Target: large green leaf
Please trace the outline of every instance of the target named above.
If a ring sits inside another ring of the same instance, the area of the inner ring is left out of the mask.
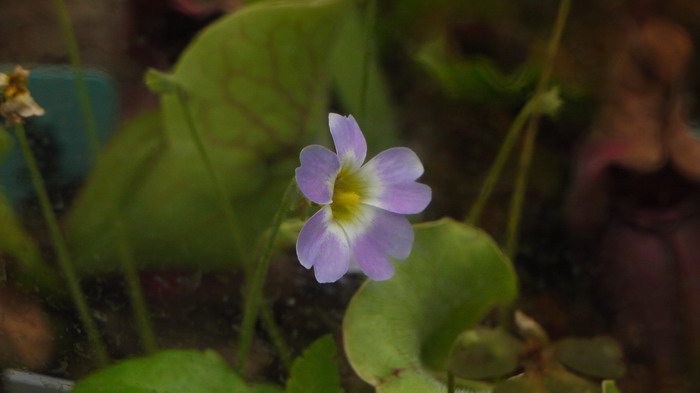
[[[353,298],[346,313],[343,325],[346,352],[351,364],[360,377],[376,387],[378,392],[445,392],[447,387],[433,376],[444,371],[451,346],[461,332],[473,326],[492,308],[506,305],[513,301],[517,293],[516,276],[510,263],[490,237],[481,231],[448,219],[415,226],[415,239],[413,252],[407,260],[397,263],[396,275],[389,280],[380,282],[369,281],[363,285]]]
[[[336,361],[336,350],[334,341],[331,335],[326,335],[317,340],[308,348],[304,352],[302,356],[296,359],[292,367],[290,376],[285,393],[342,393],[343,391],[340,387],[340,378]]]
[[[252,244],[268,223],[297,163],[299,149],[327,132],[326,108],[330,82],[330,60],[337,30],[341,29],[347,4],[340,0],[255,4],[223,18],[206,29],[193,41],[177,62],[172,79],[185,92],[188,106],[237,216],[236,227],[246,245]],[[236,259],[233,243],[211,180],[196,149],[176,95],[164,95],[162,102],[163,127],[151,122],[141,122],[125,128],[104,154],[89,182],[78,199],[67,223],[69,242],[83,273],[98,273],[116,268],[114,226],[104,208],[118,202],[128,226],[138,263],[142,266],[215,268],[230,267]]]
[[[380,69],[377,56],[374,52],[376,39],[368,42],[367,27],[363,22],[364,16],[356,6],[349,7],[345,19],[344,25],[338,38],[332,61],[332,75],[334,90],[344,114],[352,114],[358,121],[367,140],[370,156],[397,144],[397,128],[396,119],[386,81]],[[244,3],[251,3],[273,0],[249,0]]]
[[[99,371],[78,382],[71,392],[76,393],[229,393],[250,393],[261,392],[272,393],[276,392],[281,393],[281,389],[266,385],[259,387],[250,387],[230,369],[226,363],[216,352],[209,350],[203,352],[182,350],[168,350],[146,357],[127,360]]]

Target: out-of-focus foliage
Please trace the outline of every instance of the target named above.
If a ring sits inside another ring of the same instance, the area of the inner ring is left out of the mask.
[[[446,387],[433,373],[444,373],[448,357],[454,341],[461,332],[477,323],[492,308],[509,304],[516,297],[517,287],[515,274],[510,263],[490,237],[480,231],[448,219],[415,226],[415,243],[411,256],[405,261],[397,263],[396,275],[390,280],[379,282],[369,281],[355,294],[347,310],[343,325],[346,353],[351,364],[360,377],[376,387],[378,392],[446,392]],[[487,385],[481,385],[460,379],[460,386],[487,389]]]
[[[216,352],[209,350],[203,352],[179,350],[168,350],[146,357],[127,360],[99,371],[79,381],[71,392],[76,393],[226,393],[281,393],[282,389],[268,384],[257,386],[249,386],[238,376],[233,372],[227,364]]]
[[[245,244],[253,244],[270,219],[295,166],[299,149],[325,133],[327,101],[331,76],[330,59],[336,36],[346,18],[347,4],[340,0],[264,3],[248,7],[211,25],[194,40],[178,61],[171,78],[184,93],[190,110],[219,176],[223,180],[238,220],[237,227]],[[103,206],[117,206],[125,217],[138,262],[141,266],[211,268],[235,265],[236,257],[230,234],[215,196],[215,189],[191,138],[186,119],[176,95],[163,95],[162,124],[152,117],[133,122],[122,130],[103,155],[67,220],[68,238],[82,273],[97,273],[111,270],[117,267],[113,224]]]
[[[34,240],[21,224],[9,201],[4,194],[0,191],[0,253],[17,260],[18,265],[17,281],[31,290],[46,290],[55,291],[60,290],[62,285],[58,280],[55,274],[43,259],[39,249]],[[8,132],[0,125],[0,158],[6,155],[13,143],[13,139]],[[0,265],[0,282],[6,279],[6,267],[3,261]]]
[[[296,359],[292,367],[289,379],[288,379],[285,393],[341,393],[344,391],[340,387],[340,377],[336,360],[336,350],[334,341],[331,335],[326,335],[315,341],[312,345],[308,347],[300,357]]]
[[[34,240],[26,231],[18,219],[8,200],[0,192],[0,252],[18,261],[17,281],[28,289],[42,291],[48,290],[54,292],[62,289],[62,285],[55,273],[44,260],[37,245]],[[2,281],[6,272],[2,271]],[[5,269],[4,265],[0,268]]]
[[[619,378],[623,376],[626,368],[623,359],[622,349],[618,343],[609,337],[602,336],[591,338],[567,338],[558,343],[557,357],[560,362],[569,368],[583,375],[596,378]]]
[[[546,332],[537,322],[520,311],[516,311],[514,320],[519,335],[523,341],[521,346],[523,350],[518,356],[520,369],[524,370],[522,373],[495,384],[493,392],[498,393],[520,392],[525,393],[565,393],[569,392],[592,393],[600,393],[602,388],[598,381],[604,378],[618,378],[624,374],[625,369],[622,359],[622,351],[616,341],[605,337],[583,338],[567,338],[551,344]]]
[[[603,393],[621,393],[614,381],[608,380],[602,382],[602,389]]]
[[[446,45],[444,38],[438,38],[424,45],[417,55],[417,59],[436,80],[447,94],[454,98],[459,98],[478,103],[501,104],[511,105],[521,102],[531,91],[537,77],[538,69],[530,62],[523,63],[514,71],[509,73],[505,72],[491,59],[485,56],[476,56],[469,58],[462,58],[450,54]]]
[[[600,393],[600,386],[586,379],[567,372],[562,368],[548,370],[548,375],[544,376],[529,374],[522,374],[509,379],[502,383],[497,384],[492,393],[596,393]]]
[[[463,332],[456,340],[447,363],[447,368],[456,376],[469,379],[489,379],[501,377],[512,374],[518,366],[518,358],[523,349],[523,345],[514,337],[502,329],[490,329],[482,327],[477,328]]]

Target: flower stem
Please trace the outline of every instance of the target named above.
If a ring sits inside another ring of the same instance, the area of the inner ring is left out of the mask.
[[[477,225],[484,208],[502,171],[523,128],[533,109],[535,99],[532,99],[525,104],[511,124],[503,143],[482,185],[477,199],[472,206],[465,223],[472,225]]]
[[[454,375],[451,371],[447,371],[447,375],[448,379],[447,384],[447,389],[448,393],[454,393],[455,391],[455,386]]]
[[[223,183],[215,170],[213,163],[200,134],[197,129],[190,109],[187,101],[186,94],[182,88],[178,88],[177,93],[191,137],[214,187],[216,197],[224,214],[230,233],[232,237],[236,255],[243,261],[247,270],[248,264],[244,252],[243,239],[238,229],[237,225],[238,221],[229,201],[228,193]]]
[[[149,314],[148,308],[142,293],[139,277],[136,269],[136,265],[133,251],[127,229],[122,215],[117,212],[115,207],[115,214],[113,215],[118,246],[120,263],[126,281],[128,294],[132,307],[142,346],[147,354],[154,354],[158,349],[157,341]]]
[[[119,200],[116,206],[106,206],[107,214],[115,225],[120,264],[126,281],[128,294],[132,305],[141,341],[145,351],[151,353],[157,350],[155,335],[150,319],[147,306],[142,291],[134,260],[133,251],[128,235],[127,229],[120,208],[121,204]],[[64,0],[53,0],[54,5],[62,31],[64,42],[67,47],[72,66],[75,85],[85,130],[93,160],[97,161],[101,151],[98,128],[84,73],[78,44],[69,13]]]
[[[532,111],[532,115],[524,137],[523,147],[520,158],[514,193],[511,199],[507,229],[505,250],[509,257],[513,258],[517,253],[519,230],[522,213],[522,206],[527,188],[528,176],[534,150],[534,145],[538,131],[541,112],[541,101],[536,100],[547,90],[553,69],[554,63],[571,5],[571,0],[562,0],[560,3],[552,35],[548,47],[547,57],[538,81],[534,95],[536,104]]]
[[[365,19],[365,51],[363,59],[363,70],[361,83],[360,104],[360,114],[363,118],[367,116],[366,107],[368,91],[370,67],[370,63],[373,52],[372,48],[373,32],[375,24],[377,9],[376,0],[367,0]]]
[[[250,277],[252,268],[244,252],[243,239],[238,229],[236,216],[229,202],[228,194],[215,169],[212,161],[204,143],[196,127],[184,90],[177,88],[177,94],[190,133],[215,189],[216,196],[224,213],[233,242],[236,253],[244,264],[247,276]],[[259,306],[261,302],[259,298],[255,301],[254,305],[250,305],[249,294],[246,298],[241,340],[246,349],[239,351],[239,364],[242,364],[247,356],[253,333],[252,329],[257,316]],[[272,317],[271,311],[267,310],[271,318],[267,318],[263,315],[265,326],[269,333],[283,363],[290,363],[288,357],[289,351]],[[256,284],[262,288],[267,270],[266,265],[262,274],[262,283]],[[258,276],[261,266],[257,265],[254,278]],[[274,227],[274,238],[281,222]],[[263,309],[269,306],[263,304]]]
[[[261,320],[270,337],[270,338],[277,349],[283,366],[288,373],[290,372],[292,365],[291,350],[287,345],[279,328],[275,322],[273,313],[271,308],[267,306],[261,306],[260,308]]]
[[[33,185],[37,194],[42,212],[48,226],[50,238],[58,258],[59,265],[67,281],[70,294],[75,304],[92,346],[96,353],[99,364],[105,367],[109,362],[109,358],[94,321],[92,317],[84,295],[80,287],[78,278],[69,254],[68,249],[59,228],[45,185],[34,156],[30,148],[23,125],[19,123],[15,127],[21,150],[28,167]]]
[[[62,32],[64,41],[67,47],[73,71],[75,87],[78,94],[78,98],[84,124],[91,150],[94,154],[100,151],[98,128],[84,75],[80,53],[76,37],[66,5],[64,0],[53,0],[54,7],[56,11]],[[92,158],[96,160],[97,156],[95,154]]]
[[[293,179],[285,190],[278,209],[275,214],[266,240],[259,257],[254,274],[249,277],[249,282],[247,288],[237,361],[236,369],[240,374],[245,366],[254,332],[254,324],[261,304],[263,293],[263,287],[274,247],[274,242],[281,224],[293,204],[296,200],[297,190],[296,181]]]

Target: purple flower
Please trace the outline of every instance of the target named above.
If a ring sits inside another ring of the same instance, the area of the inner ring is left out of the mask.
[[[382,152],[363,165],[367,150],[366,141],[355,119],[331,113],[329,117],[329,124],[337,154],[319,145],[311,145],[302,150],[300,156],[301,166],[296,169],[296,178],[299,188],[308,199],[323,207],[302,227],[297,243],[297,255],[302,265],[308,269],[313,267],[317,281],[321,283],[338,281],[348,270],[351,260],[355,261],[366,275],[375,280],[387,280],[394,274],[394,267],[388,256],[398,259],[406,259],[410,253],[414,237],[413,229],[403,214],[415,214],[423,211],[431,200],[431,188],[415,181],[424,171],[420,160],[412,150],[402,147],[392,148]]]

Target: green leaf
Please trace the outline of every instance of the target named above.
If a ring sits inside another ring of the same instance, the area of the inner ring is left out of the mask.
[[[285,393],[341,393],[344,391],[340,387],[340,378],[336,361],[336,350],[334,341],[331,335],[326,335],[317,340],[308,348],[304,352],[301,357],[297,358],[293,364]]]
[[[521,374],[510,378],[502,382],[496,384],[493,390],[493,393],[549,393],[545,388],[542,380],[526,374]]]
[[[189,109],[237,216],[236,228],[244,245],[254,244],[269,222],[298,161],[300,148],[327,134],[327,102],[330,86],[330,59],[337,31],[342,25],[347,4],[340,0],[256,4],[224,17],[203,30],[186,49],[168,78],[185,92]],[[215,189],[192,140],[177,95],[162,95],[163,127],[149,120],[133,123],[122,130],[103,156],[67,220],[68,237],[82,274],[106,272],[117,268],[114,226],[104,209],[109,204],[119,203],[130,233],[137,261],[142,267],[215,269],[240,266],[240,255],[236,255],[231,235],[215,193]]]
[[[512,373],[518,367],[518,357],[523,345],[513,336],[501,329],[494,329],[478,327],[461,333],[455,343],[448,360],[447,367],[454,375],[469,379],[488,379],[502,377]]]
[[[614,381],[610,380],[606,380],[602,382],[602,392],[605,393],[621,393]]]
[[[155,93],[162,94],[169,94],[176,93],[179,86],[177,84],[172,75],[152,69],[148,69],[144,77],[144,80],[146,85],[150,91]]]
[[[415,226],[415,239],[412,253],[407,260],[396,263],[396,275],[388,281],[367,281],[355,295],[347,310],[343,325],[345,347],[348,359],[360,377],[377,388],[378,392],[446,392],[446,385],[433,377],[433,373],[444,370],[449,352],[458,335],[478,322],[494,307],[505,306],[515,299],[517,292],[516,276],[510,263],[490,237],[481,231],[449,219]]]
[[[565,368],[554,367],[545,374],[544,381],[546,387],[550,393],[601,393],[600,386],[588,379],[583,378],[564,369]]]
[[[535,369],[508,379],[495,385],[493,393],[600,393],[600,388],[594,383],[587,379],[582,378],[560,367],[555,367],[550,369],[546,369],[544,375],[538,374],[539,370]]]
[[[279,386],[275,385],[266,383],[261,383],[263,384],[254,384],[250,386],[250,393],[282,393],[285,391]]]
[[[233,393],[274,392],[269,390],[258,390],[248,387],[242,379],[236,375],[216,352],[209,350],[203,352],[180,350],[168,350],[147,357],[130,359],[101,370],[79,381],[71,392],[77,393]]]
[[[556,355],[558,360],[567,367],[587,377],[600,378],[618,378],[624,375],[626,368],[623,359],[623,351],[619,344],[612,338],[603,336],[591,338],[568,338],[558,342]]]

